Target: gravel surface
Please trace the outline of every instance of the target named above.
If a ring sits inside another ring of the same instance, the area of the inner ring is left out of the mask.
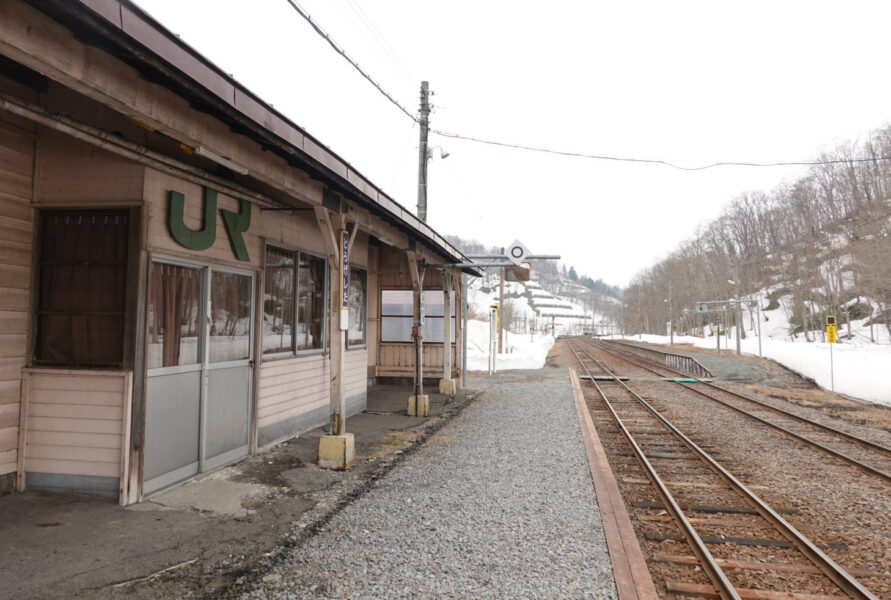
[[[872,570],[876,576],[858,576],[859,580],[879,598],[891,599],[891,494],[887,483],[776,431],[757,424],[730,410],[674,384],[667,383],[614,357],[600,355],[601,359],[616,371],[631,378],[629,384],[698,444],[708,449],[718,460],[761,497],[776,508],[790,509],[795,512],[784,517],[846,569],[858,568]],[[632,482],[627,475],[633,466],[623,445],[611,446],[610,440],[618,437],[611,419],[594,419],[614,470],[619,473],[619,484],[626,501],[657,499],[654,493],[647,493],[645,479],[642,486]],[[680,578],[681,568],[666,563],[652,561],[648,566],[658,587],[665,579]],[[689,554],[689,549],[681,544],[641,540],[645,553]],[[631,515],[638,532],[654,530],[658,524],[641,520],[646,511],[632,510]],[[886,433],[869,427],[855,427],[852,419],[842,428],[874,438]],[[754,558],[756,549],[742,550],[730,545],[719,545],[715,551],[721,553],[733,550],[737,558]],[[791,551],[771,550],[775,562],[799,562]],[[747,577],[742,583],[751,587],[758,587],[758,573],[734,572],[734,577]],[[706,490],[702,490],[704,503],[713,503]],[[571,360],[565,352],[554,353],[561,360]],[[620,469],[619,464],[629,464],[629,469]],[[739,535],[752,536],[744,530]],[[757,538],[766,535],[758,530]]]
[[[288,555],[268,572],[256,573],[254,587],[243,599],[302,598],[616,598],[612,569],[606,549],[601,522],[579,430],[568,373],[564,368],[508,372],[489,378],[474,378],[469,383],[483,392],[482,397],[381,480],[373,488],[340,511],[318,534],[288,551]]]

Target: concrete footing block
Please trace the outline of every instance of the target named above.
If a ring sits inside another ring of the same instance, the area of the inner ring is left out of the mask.
[[[456,396],[457,388],[457,384],[456,380],[452,379],[443,379],[439,381],[439,394],[446,395],[452,397]]]
[[[412,395],[408,397],[407,410],[407,416],[414,416],[429,417],[429,395],[422,395],[418,396]]]
[[[344,470],[352,468],[355,464],[355,442],[353,433],[346,433],[341,435],[325,435],[320,438],[319,443],[317,466],[328,469]]]

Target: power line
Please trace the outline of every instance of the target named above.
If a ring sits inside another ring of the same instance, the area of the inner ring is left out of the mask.
[[[409,81],[414,82],[417,80],[386,40],[367,14],[355,0],[347,0],[347,3],[373,37],[402,73]]]
[[[294,10],[309,23],[318,34],[343,58],[348,62],[368,81],[393,104],[411,119],[418,123],[418,117],[411,112],[404,106],[396,100],[349,56],[333,40],[312,18],[306,11],[299,6],[295,0],[287,0]]]
[[[763,162],[727,161],[719,161],[696,166],[684,166],[667,160],[594,154],[572,151],[566,151],[486,139],[433,129],[429,129],[430,132],[444,137],[500,147],[563,156],[605,161],[660,165],[683,171],[701,171],[719,167],[774,167],[797,166],[814,166],[840,164],[855,164],[891,160],[891,156],[877,156],[865,158],[834,159],[824,160]],[[330,46],[396,107],[417,124],[420,118],[400,103],[350,57],[312,18],[295,0],[286,0],[296,10]]]
[[[665,160],[591,154],[579,152],[557,150],[545,148],[483,139],[434,129],[430,129],[431,132],[441,136],[501,147],[565,156],[609,161],[652,164],[657,164],[684,171],[698,171],[725,166],[761,167],[808,166],[860,163],[884,160],[891,160],[891,156],[880,156],[865,158],[837,159],[806,161],[759,162],[722,161],[696,166],[688,167]]]

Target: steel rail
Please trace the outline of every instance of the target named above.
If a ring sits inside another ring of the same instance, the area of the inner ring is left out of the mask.
[[[676,427],[658,411],[617,377],[602,363],[592,356],[588,351],[584,350],[588,357],[596,363],[614,378],[615,382],[624,388],[643,406],[647,409],[717,474],[748,501],[763,518],[772,523],[777,530],[788,539],[843,591],[853,598],[864,600],[878,600],[878,598],[794,527],[772,508]]]
[[[891,483],[891,473],[872,466],[843,452],[827,446],[817,441],[751,413],[726,401],[709,394],[686,382],[675,381],[680,385],[687,389],[721,404],[755,421],[785,433],[790,436],[851,464],[861,470],[885,480]],[[816,422],[791,412],[778,408],[736,392],[721,387],[709,382],[700,381],[699,383],[722,392],[751,402],[757,405],[806,424],[811,425],[869,448],[891,455],[891,448],[870,441],[827,425]],[[633,361],[628,357],[614,351],[602,348],[606,352],[632,363],[639,367],[661,376],[662,374],[647,366]],[[658,365],[659,368],[676,373],[680,372],[666,366]],[[646,360],[640,357],[635,356],[639,360]]]
[[[721,387],[711,382],[699,380],[699,383],[759,405],[765,408],[809,424],[863,445],[887,454],[891,457],[891,448],[875,442],[865,439],[828,425],[814,421],[797,414],[778,407],[773,406],[767,403],[738,392]],[[684,375],[681,371],[668,366],[658,365],[659,367],[677,374]],[[640,357],[636,357],[642,360],[647,360]],[[604,348],[604,351],[611,352],[609,351]]]
[[[620,430],[631,446],[636,457],[644,469],[646,474],[658,491],[672,517],[679,526],[682,533],[698,558],[701,566],[718,593],[725,600],[741,600],[740,596],[686,516],[635,440],[607,398],[602,389],[593,378],[589,370],[584,364],[581,357],[572,344],[568,343],[569,348],[575,355],[580,365],[599,394]],[[593,360],[616,381],[622,383],[604,365],[586,353]]]

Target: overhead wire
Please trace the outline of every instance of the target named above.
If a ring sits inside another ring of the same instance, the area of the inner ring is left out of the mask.
[[[333,40],[307,12],[294,0],[286,0],[298,14],[305,19],[322,38],[327,41],[329,45],[383,95],[394,105],[415,122],[419,122],[419,117],[411,112],[394,98],[375,80]]]
[[[371,34],[375,40],[407,79],[413,83],[417,80],[395,51],[386,40],[379,30],[367,14],[355,0],[347,0],[348,5]]]
[[[727,161],[721,161],[695,166],[685,166],[666,160],[591,154],[579,152],[558,150],[540,147],[496,141],[453,133],[431,128],[430,132],[445,137],[502,147],[565,156],[609,161],[634,163],[657,164],[684,171],[700,171],[724,166],[759,167],[807,166],[860,163],[871,162],[881,160],[891,160],[891,156],[879,156],[863,158],[835,159],[803,161],[759,162]]]
[[[500,147],[564,156],[605,161],[660,165],[683,171],[701,171],[721,167],[768,167],[813,166],[841,164],[855,164],[891,160],[891,156],[876,156],[859,158],[765,162],[739,161],[720,161],[694,166],[686,166],[667,160],[661,159],[615,156],[554,149],[487,139],[430,128],[430,132],[444,137]],[[416,123],[420,123],[420,117],[400,103],[337,44],[295,0],[287,0],[294,10],[311,25],[318,35],[325,39],[332,48],[397,108]]]

